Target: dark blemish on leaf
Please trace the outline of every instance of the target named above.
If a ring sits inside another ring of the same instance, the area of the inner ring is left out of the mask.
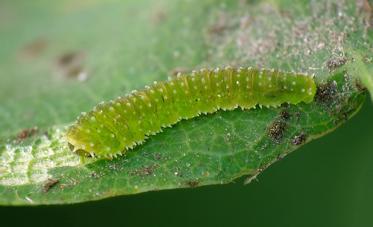
[[[199,185],[199,181],[195,180],[189,180],[191,181],[187,181],[186,184],[187,185],[192,188],[194,188],[198,186]]]
[[[280,116],[282,120],[283,119],[285,121],[289,120],[291,116],[291,114],[286,110],[284,110],[280,112]]]
[[[75,62],[83,58],[83,54],[79,52],[69,52],[62,55],[58,58],[58,63],[60,67],[66,67],[71,65]]]
[[[28,58],[36,58],[40,56],[46,49],[48,44],[46,40],[43,38],[38,38],[33,41],[27,44],[22,48],[20,53],[21,55],[21,57]]]
[[[57,66],[59,71],[62,75],[65,78],[72,79],[76,79],[80,81],[85,81],[87,78],[87,73],[83,66],[85,59],[85,54],[81,52],[68,52],[58,57],[57,62]]]
[[[297,145],[303,145],[301,144],[305,143],[306,139],[307,139],[307,135],[303,132],[301,132],[301,133],[295,136],[294,137],[292,140],[292,144]]]
[[[346,64],[347,60],[347,58],[343,56],[339,56],[341,57],[334,57],[330,59],[326,62],[326,65],[330,72],[331,71],[332,71],[340,67],[345,64]]]
[[[335,101],[337,94],[337,85],[335,81],[331,81],[326,83],[318,85],[316,94],[315,99],[318,102],[322,104],[327,104],[327,105],[332,103]]]
[[[17,134],[17,140],[19,141],[24,140],[34,135],[38,132],[38,128],[36,127],[32,127],[34,128],[25,129],[21,131],[21,132]]]
[[[50,178],[47,180],[46,181],[43,186],[43,192],[47,193],[49,190],[57,184],[59,183],[59,180]]]
[[[285,130],[287,126],[287,125],[284,121],[280,120],[276,120],[268,127],[267,132],[268,136],[272,139],[273,142],[278,143],[280,142],[284,135]]]
[[[356,79],[355,81],[355,85],[359,92],[363,92],[367,91],[367,89],[362,83],[360,80]]]
[[[160,167],[159,166],[158,164],[154,164],[154,165],[145,166],[139,169],[135,170],[130,174],[133,176],[147,176],[152,175],[156,168]]]

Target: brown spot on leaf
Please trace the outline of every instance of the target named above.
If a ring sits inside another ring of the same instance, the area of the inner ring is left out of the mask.
[[[38,132],[38,128],[37,127],[33,127],[33,128],[24,129],[20,132],[17,135],[17,140],[22,141],[20,140],[24,140],[34,135]]]
[[[345,64],[346,64],[347,60],[347,58],[343,56],[338,56],[340,57],[334,57],[330,59],[326,62],[326,65],[330,72],[331,71],[332,71],[336,69]]]
[[[43,186],[43,192],[47,193],[49,190],[57,184],[59,183],[59,180],[50,178],[47,180],[46,181]]]
[[[296,145],[301,145],[306,141],[307,137],[307,135],[303,132],[295,136],[294,137],[292,141],[293,144]]]
[[[198,186],[199,185],[199,181],[195,180],[189,180],[191,181],[187,181],[186,183],[189,187],[194,188]]]
[[[85,81],[87,78],[87,73],[85,69],[84,68],[85,54],[81,52],[77,51],[72,51],[74,52],[68,52],[62,55],[57,58],[57,66],[59,71],[62,75],[65,78],[72,79],[76,79],[80,81]]]
[[[154,164],[154,165],[145,166],[142,168],[135,170],[131,173],[131,175],[142,176],[147,176],[152,175],[156,168],[158,168],[158,164]]]
[[[267,132],[268,135],[274,142],[278,143],[280,142],[284,135],[285,130],[287,126],[287,124],[282,120],[276,120],[268,127]]]
[[[358,78],[355,82],[355,85],[357,89],[361,92],[363,92],[367,90],[367,89]]]
[[[69,52],[62,55],[58,58],[58,63],[60,67],[64,67],[68,66],[81,59],[84,56],[79,52]]]
[[[283,119],[285,121],[289,120],[291,116],[289,112],[286,110],[284,110],[280,112],[280,116],[282,120]]]
[[[21,49],[20,54],[22,58],[26,58],[31,59],[39,57],[46,49],[48,44],[46,40],[43,38],[38,38],[28,43]]]
[[[316,95],[315,97],[316,101],[322,104],[330,104],[336,99],[337,91],[337,85],[335,81],[329,81],[329,82],[322,84],[318,85]]]

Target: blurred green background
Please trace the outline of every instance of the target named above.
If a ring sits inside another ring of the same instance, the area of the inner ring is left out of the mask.
[[[263,59],[243,53],[236,53],[229,38],[230,27],[245,26],[245,21],[228,20],[226,24],[214,23],[222,18],[242,18],[242,12],[235,13],[235,9],[247,10],[239,2],[247,2],[254,7],[260,1],[179,1],[152,1],[148,0],[134,1],[63,1],[55,2],[38,0],[33,2],[25,1],[0,1],[0,88],[0,137],[9,135],[24,127],[45,126],[70,122],[80,111],[88,109],[99,101],[111,98],[125,91],[142,86],[149,81],[166,78],[173,69],[188,70],[196,66],[215,65],[233,63],[263,64]],[[64,206],[18,207],[0,207],[0,221],[2,226],[115,226],[285,226],[373,226],[373,178],[372,127],[373,105],[369,99],[361,112],[335,132],[305,146],[273,165],[259,176],[258,180],[247,186],[243,186],[243,179],[231,184],[190,189],[153,192],[130,196],[118,197],[101,201]],[[87,81],[76,78],[78,74],[67,73],[55,61],[61,54],[84,50],[84,70],[90,76]],[[272,59],[265,58],[270,67],[280,66],[285,69],[322,64],[326,53],[306,57],[301,54],[287,65],[277,64],[275,55]],[[27,45],[41,38],[49,42],[45,50],[36,60],[30,60]],[[309,14],[308,1],[283,1],[265,1],[274,5],[291,6],[294,11]],[[262,7],[268,11],[263,18],[271,18],[256,24],[266,30],[274,25],[266,22],[277,19],[268,8]],[[266,39],[257,43],[268,49]],[[257,33],[255,38],[260,39],[263,34]],[[228,27],[228,34],[220,32]],[[189,3],[202,2],[198,6]],[[31,106],[26,112],[23,106]],[[337,30],[345,25],[339,23]],[[268,57],[271,52],[261,54]]]

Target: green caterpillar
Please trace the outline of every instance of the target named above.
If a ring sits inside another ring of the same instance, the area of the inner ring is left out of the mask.
[[[219,110],[232,110],[238,107],[246,110],[258,106],[276,107],[284,103],[296,104],[302,102],[308,103],[313,101],[316,91],[316,86],[312,77],[303,74],[282,72],[275,70],[263,70],[252,68],[236,68],[227,67],[223,69],[210,70],[204,69],[197,72],[193,71],[190,75],[181,75],[164,82],[157,82],[141,91],[135,91],[124,97],[120,97],[112,101],[97,105],[91,112],[82,114],[75,123],[68,129],[67,139],[74,150],[82,154],[107,158],[115,157],[124,153],[135,146],[144,142],[150,136],[162,131],[162,128],[171,126],[184,119],[194,118],[202,114],[213,113]]]

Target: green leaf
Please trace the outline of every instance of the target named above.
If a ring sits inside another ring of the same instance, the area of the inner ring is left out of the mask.
[[[227,183],[247,174],[250,180],[272,163],[304,144],[333,130],[356,113],[363,103],[365,96],[353,77],[345,77],[345,73],[355,76],[356,72],[346,67],[347,73],[337,68],[344,64],[351,64],[352,49],[364,54],[373,48],[369,30],[354,1],[330,1],[316,2],[283,0],[279,1],[188,1],[152,1],[148,0],[79,2],[66,0],[57,2],[39,1],[34,3],[6,1],[0,3],[3,18],[0,23],[0,66],[1,70],[0,89],[0,141],[0,205],[25,205],[74,203],[148,191]],[[155,136],[123,157],[113,160],[82,160],[70,151],[64,137],[65,127],[82,111],[88,111],[98,102],[128,93],[131,89],[138,89],[155,80],[163,80],[177,71],[188,71],[204,67],[216,67],[225,65],[252,66],[300,71],[315,75],[320,88],[315,103],[249,110],[222,111],[180,123]]]
[[[354,75],[358,76],[359,80],[359,83],[370,92],[373,101],[373,56],[371,57],[366,57],[368,56],[363,57],[362,55],[355,52],[351,51],[353,53],[354,61],[354,62],[348,65],[347,64],[348,71],[353,72]]]

